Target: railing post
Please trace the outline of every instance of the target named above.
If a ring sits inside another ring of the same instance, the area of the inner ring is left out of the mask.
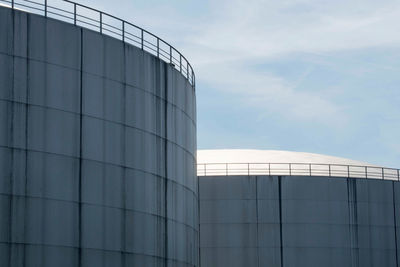
[[[398,168],[397,171],[398,181],[400,181],[400,170]]]
[[[125,21],[122,21],[122,39],[124,43],[125,41]]]
[[[12,0],[11,3],[12,4],[12,8],[14,8],[14,0]]]
[[[249,164],[250,166],[249,162],[247,165],[248,169],[248,176],[250,176],[250,168]]]
[[[347,170],[348,178],[350,178],[350,167],[351,166],[347,165]]]
[[[309,165],[309,175],[312,176],[311,163]]]
[[[330,164],[328,165],[329,171],[329,177],[331,177],[331,165]]]
[[[100,33],[102,33],[102,17],[103,15],[101,11],[100,14],[100,22],[99,20],[100,26]]]
[[[367,168],[369,167],[365,166],[365,175],[367,180],[368,176],[368,169]]]
[[[159,38],[157,38],[157,57],[159,58],[160,57],[159,50]]]
[[[174,63],[172,61],[172,48],[170,45],[170,64]]]
[[[291,176],[291,163],[289,163],[289,176]]]
[[[268,163],[269,176],[271,176],[271,163]]]
[[[45,0],[44,3],[45,11],[44,9],[45,15],[46,18],[47,16],[47,0]]]
[[[77,6],[75,2],[74,4],[74,25],[78,24],[77,23]]]
[[[226,176],[228,176],[228,163],[226,163]]]
[[[187,70],[186,68],[187,72],[187,80],[189,80],[189,64],[187,61]]]
[[[204,165],[204,176],[206,176],[206,162]]]
[[[382,168],[382,178],[384,181],[384,168]]]
[[[180,65],[179,63],[180,67],[180,73],[182,73],[182,56],[180,53]]]
[[[144,32],[142,28],[141,30],[141,48],[143,51],[144,47]]]

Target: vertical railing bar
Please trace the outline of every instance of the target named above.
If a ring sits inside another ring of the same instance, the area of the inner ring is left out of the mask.
[[[384,168],[382,168],[382,178],[384,181]]]
[[[45,17],[47,17],[47,0],[45,0],[44,3],[45,11],[44,9]]]
[[[78,4],[74,3],[74,25],[78,24],[77,23],[77,5]]]
[[[206,176],[206,164],[204,164],[204,176]]]
[[[350,178],[350,167],[351,166],[347,165],[347,170],[348,178]]]
[[[365,174],[367,180],[368,178],[368,168],[369,167],[365,166]]]
[[[226,176],[228,176],[228,163],[226,163]]]
[[[189,80],[189,64],[187,60],[186,72],[187,76],[187,80]]]
[[[144,32],[142,28],[141,31],[141,49],[144,50]]]
[[[309,175],[312,176],[311,163],[309,165]]]
[[[100,22],[99,20],[100,26],[99,24],[100,28],[100,33],[102,33],[102,29],[103,31],[102,26],[102,20],[103,14],[101,11],[99,15],[100,17]]]
[[[271,176],[271,163],[268,163],[269,176]]]
[[[125,43],[125,22],[126,21],[122,20],[122,39]]]
[[[400,181],[400,170],[398,168],[397,171],[398,181]]]
[[[174,63],[172,61],[172,46],[170,46],[170,64]]]
[[[14,0],[12,0],[11,4],[12,2],[12,7],[14,10]]]
[[[180,58],[180,73],[182,73],[182,56],[179,52]]]
[[[247,166],[248,170],[248,177],[250,174],[250,164],[248,162]]]
[[[159,58],[160,57],[159,50],[159,38],[157,38],[157,57]]]
[[[329,171],[329,177],[331,177],[331,164],[328,165]]]
[[[289,163],[289,176],[293,175],[291,173],[291,163]]]

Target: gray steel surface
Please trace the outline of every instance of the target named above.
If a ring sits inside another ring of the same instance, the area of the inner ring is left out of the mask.
[[[15,9],[31,13],[53,18],[87,28],[113,37],[140,48],[145,51],[168,63],[172,63],[177,70],[188,79],[191,84],[195,87],[195,75],[192,67],[188,60],[175,48],[167,42],[148,31],[129,22],[115,16],[88,6],[83,5],[79,3],[68,0],[45,0],[41,1],[21,0],[0,0],[0,6],[4,6]]]
[[[399,266],[400,195],[400,183],[396,181],[331,177],[281,176],[199,176],[200,220],[200,255],[202,267],[235,266],[253,267],[258,266],[285,267],[395,267]]]
[[[0,7],[0,266],[74,267],[79,266],[198,266],[198,223],[197,178],[195,172],[196,131],[196,108],[194,88],[174,67],[140,49],[99,33],[49,18]]]

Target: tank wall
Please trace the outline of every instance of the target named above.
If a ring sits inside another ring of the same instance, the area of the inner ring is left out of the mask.
[[[107,36],[59,21],[0,7],[0,266],[167,266],[198,266],[198,221],[197,180],[195,173],[196,130],[195,91],[186,79],[170,65],[139,49]]]
[[[398,266],[399,246],[400,182],[367,179],[288,176],[279,177],[275,176],[208,176],[199,178],[200,214],[200,247],[201,263],[203,267],[218,266],[271,266],[284,267],[356,266],[393,267]]]

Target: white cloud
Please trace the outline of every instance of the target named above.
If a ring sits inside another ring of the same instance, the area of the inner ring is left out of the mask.
[[[233,94],[239,98],[244,107],[256,109],[260,114],[259,119],[267,118],[276,112],[287,119],[294,120],[310,120],[328,126],[337,127],[338,125],[342,126],[347,122],[345,114],[340,110],[342,109],[329,101],[329,95],[326,100],[323,95],[320,95],[309,92],[303,92],[296,89],[296,84],[291,84],[284,79],[267,73],[256,72],[244,66],[234,63],[228,64],[218,64],[219,71],[217,73],[212,67],[206,70],[202,70],[202,74],[207,75],[209,84],[229,94]]]
[[[198,79],[217,89],[240,96],[244,103],[267,113],[278,112],[288,118],[313,121],[321,123],[328,122],[332,127],[342,126],[347,120],[344,108],[320,92],[302,92],[296,90],[296,85],[289,83],[285,78],[268,73],[258,72],[248,66],[292,53],[309,53],[318,54],[400,44],[400,3],[393,1],[317,1],[262,1],[258,0],[244,1],[234,1],[220,1],[214,6],[215,14],[196,28],[194,32],[186,37],[185,50],[190,52],[189,60],[193,60]],[[321,90],[329,86],[321,84]]]

